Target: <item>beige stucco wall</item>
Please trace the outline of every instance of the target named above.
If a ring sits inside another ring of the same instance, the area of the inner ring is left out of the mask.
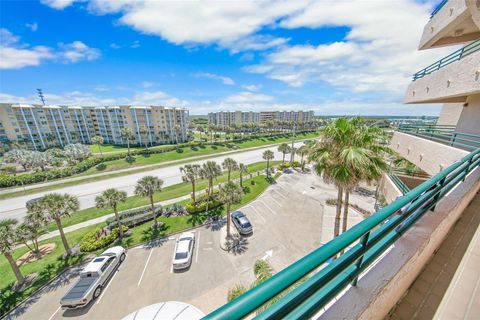
[[[449,103],[443,105],[438,119],[436,123],[438,125],[449,125],[456,126],[460,117],[463,107],[463,103]]]
[[[476,0],[449,0],[448,3],[443,6],[440,11],[435,14],[425,25],[418,49],[426,49],[434,47],[461,43],[464,41],[472,40],[475,36],[472,32],[478,31],[479,27],[475,24],[473,14],[472,16],[473,9]],[[464,36],[454,36],[458,30],[464,31]]]
[[[396,186],[393,182],[388,175],[388,174],[384,173],[381,179],[379,184],[379,188],[380,194],[384,196],[386,201],[388,204],[396,200],[397,198],[398,197],[403,195],[403,194]]]
[[[463,107],[455,131],[465,133],[480,135],[480,94],[472,96],[469,96],[466,102],[469,104],[465,107]]]
[[[434,175],[455,162],[459,160],[468,154],[467,151],[452,147],[436,142],[408,134],[399,132],[395,132],[390,143],[391,148],[402,156],[419,167],[430,175]]]
[[[411,82],[406,92],[404,100],[405,103],[423,103],[442,102],[446,103],[451,102],[465,102],[470,95],[480,94],[480,51],[477,51],[430,74],[424,77]]]
[[[352,287],[318,318],[321,319],[384,319],[390,311],[405,293],[439,246],[453,225],[461,215],[480,188],[480,169],[476,169],[466,180],[441,201],[437,205],[435,212],[429,211],[402,237],[395,243],[390,252],[383,257],[376,265],[360,278],[357,287]]]

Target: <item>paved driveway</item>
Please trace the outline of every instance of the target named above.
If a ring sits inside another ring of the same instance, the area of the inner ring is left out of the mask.
[[[130,249],[124,262],[106,287],[101,297],[82,310],[64,311],[58,308],[60,299],[77,278],[78,269],[69,272],[28,303],[28,307],[21,308],[12,318],[29,319],[52,319],[67,318],[90,319],[119,319],[144,306],[163,301],[173,300],[191,303],[207,314],[227,301],[226,295],[229,288],[238,282],[248,286],[253,280],[253,264],[258,259],[267,259],[277,272],[319,246],[327,235],[322,233],[331,233],[331,226],[324,225],[326,214],[330,209],[323,206],[323,200],[335,194],[335,188],[319,188],[320,179],[314,175],[285,174],[272,186],[255,201],[240,209],[251,219],[255,231],[252,236],[244,238],[242,245],[233,252],[227,253],[220,249],[220,228],[222,223],[200,227],[195,230],[196,242],[192,265],[188,271],[176,273],[171,270],[171,263],[176,237],[172,237],[140,247]],[[352,213],[348,224],[353,224],[362,220],[360,215]]]

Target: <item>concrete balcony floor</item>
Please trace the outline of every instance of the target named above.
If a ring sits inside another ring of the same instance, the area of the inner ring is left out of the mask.
[[[480,311],[480,194],[477,194],[450,232],[425,268],[416,279],[402,299],[390,313],[388,320],[421,319],[479,319]]]

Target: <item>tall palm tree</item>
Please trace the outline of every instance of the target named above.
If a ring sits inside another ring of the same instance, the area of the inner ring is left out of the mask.
[[[296,152],[296,153],[301,156],[301,169],[303,172],[304,168],[304,157],[308,155],[309,151],[309,147],[306,145],[302,145],[301,148],[300,146]]]
[[[67,194],[51,193],[42,197],[38,205],[43,209],[43,211],[47,216],[49,220],[54,220],[57,225],[63,244],[65,250],[68,256],[72,254],[71,250],[65,235],[61,221],[62,218],[69,216],[79,210],[79,202],[77,197]]]
[[[207,161],[207,162],[203,164],[201,169],[200,172],[200,177],[203,179],[207,179],[208,181],[208,198],[210,199],[212,191],[213,191],[213,180],[220,176],[222,174],[222,170],[220,166],[216,162],[212,161]]]
[[[14,219],[2,219],[0,222],[0,252],[4,255],[16,277],[18,285],[24,284],[25,279],[20,270],[13,256],[13,251],[17,243],[16,227],[17,221]]]
[[[196,190],[195,188],[196,180],[200,177],[201,169],[200,165],[192,164],[194,165],[185,165],[184,167],[180,167],[180,171],[183,175],[182,176],[182,180],[185,182],[190,182],[192,186],[192,199],[193,203],[196,203]]]
[[[153,197],[155,193],[162,190],[163,181],[157,177],[153,176],[145,176],[137,181],[134,192],[136,196],[143,197],[149,197],[152,212],[154,219],[154,227],[156,228],[158,225],[157,216],[155,212],[154,198]]]
[[[244,174],[248,174],[249,170],[248,166],[242,163],[240,163],[239,165],[240,185],[240,186],[243,190],[243,176]]]
[[[226,205],[227,225],[227,238],[229,238],[231,234],[231,220],[230,213],[231,205],[236,203],[240,203],[243,193],[243,191],[240,186],[229,180],[222,188],[221,186],[219,196],[220,201]]]
[[[22,242],[36,257],[40,256],[39,243],[39,238],[41,234],[45,231],[45,227],[48,222],[45,215],[43,214],[41,206],[37,204],[27,207],[27,214],[24,219],[22,223],[17,227],[17,234],[19,238],[19,242]]]
[[[130,141],[134,139],[135,137],[133,133],[129,128],[125,127],[121,129],[121,137],[127,141],[128,155],[129,157],[130,155]]]
[[[102,156],[103,156],[103,154],[101,150],[101,146],[104,142],[104,140],[102,136],[97,136],[99,135],[95,136],[91,139],[91,141],[92,143],[98,146],[99,151]]]
[[[274,159],[274,153],[270,150],[265,150],[262,155],[263,159],[267,161],[266,165],[267,177],[268,179],[270,175],[269,170],[269,164],[270,160]]]
[[[283,154],[282,162],[282,166],[284,165],[285,159],[285,155],[291,152],[291,148],[288,144],[284,143],[283,143],[279,145],[278,150],[280,152]]]
[[[227,171],[227,181],[230,181],[231,172],[239,169],[238,164],[234,159],[230,158],[225,158],[222,164],[223,169]]]
[[[127,195],[126,191],[120,191],[114,188],[109,188],[100,195],[95,198],[96,208],[104,208],[111,207],[114,211],[114,212],[119,230],[119,235],[121,240],[123,237],[123,231],[118,211],[118,205],[121,203],[126,201]]]

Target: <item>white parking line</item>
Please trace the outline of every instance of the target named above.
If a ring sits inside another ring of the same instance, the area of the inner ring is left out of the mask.
[[[177,248],[177,243],[175,246],[174,252],[173,250],[172,261],[170,271],[170,273],[173,273],[173,263],[175,256],[175,255]]]
[[[52,320],[53,318],[61,308],[62,307],[58,307],[54,313],[52,314],[48,320]]]
[[[251,206],[251,207],[254,211],[260,218],[263,222],[264,223],[266,223],[266,219],[259,213],[255,207]]]
[[[287,199],[287,197],[285,196],[277,190],[276,189],[272,189],[272,191],[276,193],[281,197],[285,199]]]
[[[198,238],[196,242],[197,245],[196,248],[197,246],[196,251],[196,257],[195,262],[198,263],[198,259],[200,244],[200,234],[201,234],[199,230],[198,234]]]
[[[283,205],[281,204],[276,200],[272,197],[270,197],[272,201],[276,203],[279,207],[283,207]]]
[[[278,214],[265,203],[261,200],[259,200],[257,201],[263,204],[263,205],[275,215],[276,215]]]
[[[137,286],[139,286],[142,280],[147,267],[150,259],[153,252],[153,249],[150,249],[150,252],[147,260],[143,270],[140,278],[137,284]]]
[[[99,296],[97,301],[96,304],[99,304],[101,300],[101,298],[102,298],[109,287],[110,285],[113,281],[116,276],[119,272],[119,269],[117,269],[112,277],[109,281],[107,285],[102,291],[101,295]]]

